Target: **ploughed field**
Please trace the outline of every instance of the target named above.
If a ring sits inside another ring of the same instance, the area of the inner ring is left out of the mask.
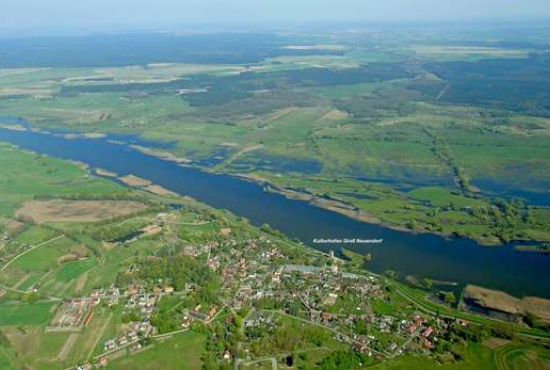
[[[141,211],[147,208],[144,204],[132,201],[79,200],[46,200],[44,201],[31,201],[25,202],[17,212],[16,217],[23,219],[29,220],[38,224],[49,222],[94,222],[117,217],[123,216]]]

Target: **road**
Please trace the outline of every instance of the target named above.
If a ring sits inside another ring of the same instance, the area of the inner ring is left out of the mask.
[[[245,332],[245,324],[251,315],[255,312],[255,308],[251,308],[243,319],[240,326],[239,330],[242,337],[243,338],[244,338]],[[233,355],[235,356],[235,357],[233,366],[234,370],[238,370],[239,367],[242,360],[238,358],[240,352],[242,348],[242,341],[237,342],[237,353]],[[233,313],[236,315],[235,311]],[[275,369],[276,367],[276,362],[275,364]]]
[[[58,236],[33,246],[25,251],[16,256],[8,262],[1,268],[0,267],[0,272],[3,272],[10,265],[16,260],[22,256],[36,249],[41,246],[46,245],[57,240],[62,238],[66,236],[64,235],[60,235]]]
[[[25,251],[19,254],[9,261],[3,266],[0,269],[0,273],[2,272],[8,267],[15,261],[24,255],[42,246],[46,245],[62,238],[66,236],[64,235],[60,235],[58,236],[33,246]],[[13,289],[2,284],[0,284],[0,288],[10,291],[23,294],[27,292],[25,291],[20,290],[16,289]]]

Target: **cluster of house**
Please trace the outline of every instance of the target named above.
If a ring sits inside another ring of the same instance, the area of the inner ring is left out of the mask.
[[[232,267],[221,271],[227,276],[237,275],[240,286],[230,300],[230,305],[237,309],[245,302],[252,303],[256,300],[268,297],[284,303],[290,303],[299,299],[304,306],[309,309],[309,320],[349,334],[340,336],[339,340],[353,344],[359,352],[380,357],[382,353],[396,355],[402,354],[404,348],[397,343],[411,337],[426,350],[432,350],[436,331],[433,327],[429,326],[422,317],[416,315],[413,319],[400,321],[396,318],[388,315],[377,315],[372,312],[369,302],[371,298],[384,299],[385,295],[382,285],[378,277],[370,275],[359,275],[342,272],[334,264],[326,267],[321,267],[306,265],[284,265],[274,271],[264,273],[266,264],[258,264],[259,259],[249,262],[243,257]],[[375,330],[396,337],[382,346],[375,336],[360,336],[353,332],[357,321],[363,321]],[[353,296],[355,307],[347,307],[341,312],[329,309],[337,304],[341,296]],[[264,324],[265,319],[262,315],[244,322],[246,327]],[[239,273],[244,270],[244,277]],[[264,256],[269,260],[269,255]]]
[[[205,310],[201,304],[197,304],[189,313],[190,317],[185,318],[183,319],[190,322],[194,319],[204,322],[210,322],[215,316],[218,311],[218,306],[210,306]],[[182,325],[183,327],[183,322]]]
[[[274,313],[272,313],[268,315],[264,315],[258,312],[256,312],[250,317],[244,321],[244,324],[245,328],[251,327],[255,327],[259,326],[264,325],[272,326],[275,325],[275,317]]]
[[[132,295],[126,300],[125,309],[128,311],[138,309],[144,317],[149,317],[154,311],[160,295],[153,293],[142,293],[140,294]]]
[[[415,335],[418,341],[424,349],[428,350],[432,350],[434,347],[434,341],[436,332],[434,328],[427,323],[421,316],[417,316],[412,320],[402,320],[400,323],[400,329],[401,331],[410,335]]]
[[[102,368],[107,366],[108,364],[109,358],[106,356],[100,357],[96,365],[92,365],[89,361],[83,364],[76,367],[76,370],[91,370],[95,368]]]
[[[151,324],[147,321],[148,322],[133,323],[132,327],[124,333],[123,333],[116,338],[109,339],[104,342],[104,351],[111,351],[121,347],[124,347],[131,344],[135,344],[139,341],[140,337],[147,337],[153,333],[154,329]]]
[[[76,298],[63,304],[57,312],[48,328],[49,331],[71,330],[79,328],[81,326],[87,326],[91,320],[93,313],[93,307],[97,306],[100,302],[100,298],[95,296],[82,298]]]

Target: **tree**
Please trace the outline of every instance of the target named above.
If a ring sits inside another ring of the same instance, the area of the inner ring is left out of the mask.
[[[407,227],[412,230],[416,230],[418,228],[418,224],[416,220],[411,220],[411,221],[407,223]]]
[[[445,292],[444,295],[444,302],[449,305],[452,306],[456,305],[457,299],[454,293],[455,292],[450,291],[452,292]]]
[[[432,289],[433,287],[433,280],[432,280],[428,278],[424,278],[423,281],[423,285],[428,289]]]

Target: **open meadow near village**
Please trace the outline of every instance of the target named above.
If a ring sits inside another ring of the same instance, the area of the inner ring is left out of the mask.
[[[332,369],[549,370],[550,364],[550,28],[546,24],[470,24],[324,28],[253,32],[119,32],[36,37],[0,37],[0,369],[11,370]]]

